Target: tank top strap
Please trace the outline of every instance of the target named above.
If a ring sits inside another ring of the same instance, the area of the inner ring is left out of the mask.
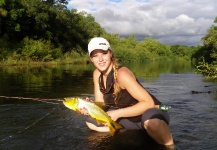
[[[107,78],[106,83],[106,87],[105,87],[103,78],[103,74],[101,72],[101,75],[99,77],[99,81],[100,91],[104,94],[109,93],[114,91],[114,86],[113,88],[114,83],[114,79],[113,74],[114,73],[113,68],[108,75]]]

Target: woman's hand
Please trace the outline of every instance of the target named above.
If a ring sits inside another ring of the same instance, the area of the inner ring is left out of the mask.
[[[89,115],[88,110],[84,107],[82,108],[81,109],[80,107],[79,112],[84,115]],[[87,96],[84,100],[83,98],[84,101],[91,102],[91,101]]]
[[[82,99],[88,102],[88,101],[92,101],[88,98],[90,97],[86,97],[85,99]]]
[[[114,122],[115,121],[119,118],[121,117],[121,109],[116,109],[118,110],[113,110],[107,111],[107,113],[111,118]]]
[[[110,131],[108,126],[98,127],[95,125],[91,123],[87,122],[86,121],[86,125],[92,130],[100,132],[109,132]]]
[[[79,112],[84,115],[89,115],[88,110],[84,107],[82,108],[81,109],[80,107]]]

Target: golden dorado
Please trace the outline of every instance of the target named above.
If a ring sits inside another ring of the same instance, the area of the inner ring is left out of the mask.
[[[103,123],[107,123],[108,126],[110,131],[111,135],[114,135],[115,131],[122,128],[122,126],[116,122],[111,119],[106,112],[94,103],[95,102],[86,101],[82,99],[77,97],[72,97],[74,98],[64,98],[63,104],[68,108],[73,110],[77,112],[81,112],[79,110],[80,108],[84,108],[87,109],[88,112],[91,117],[96,119],[97,123],[99,124]]]

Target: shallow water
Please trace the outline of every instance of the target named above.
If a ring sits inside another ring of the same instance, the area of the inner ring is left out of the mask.
[[[10,70],[0,67],[0,149],[5,150],[71,150],[88,150],[97,149],[101,150],[132,149],[152,149],[161,150],[163,148],[155,143],[142,131],[121,131],[111,137],[108,133],[99,133],[89,130],[84,123],[85,117],[74,112],[65,107],[60,101],[54,101],[70,96],[93,97],[92,73],[93,67],[84,68],[75,66],[70,67],[50,68],[29,68],[24,70],[21,68],[9,68]],[[141,65],[130,67],[137,76],[144,87],[158,98],[164,103],[173,107],[169,111],[171,119],[170,124],[170,128],[174,138],[176,149],[183,150],[202,150],[206,149],[213,150],[217,148],[217,120],[216,116],[217,112],[217,83],[211,82],[204,82],[203,75],[194,74],[191,67],[187,66],[179,65],[180,69],[176,66],[167,65],[164,67],[160,66],[161,70],[155,67],[159,72],[153,71],[153,63],[149,69],[147,63],[145,68]],[[192,91],[200,91],[205,93],[192,94]],[[33,98],[41,98],[42,100],[38,101]],[[211,91],[211,93],[206,92]]]

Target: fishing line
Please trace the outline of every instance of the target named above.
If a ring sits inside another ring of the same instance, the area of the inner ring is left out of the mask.
[[[44,100],[51,101],[64,101],[59,99],[54,99],[40,98],[32,98],[24,97],[20,97],[16,96],[18,97],[6,96],[0,96],[2,98],[16,99],[30,100],[36,100],[40,101]]]
[[[23,132],[36,124],[40,121],[42,120],[49,115],[55,110],[58,109],[56,108],[58,107],[54,108],[46,114],[40,118],[38,119],[34,122],[25,128],[9,136],[4,138],[3,140],[2,138],[0,142],[2,142],[13,137],[14,136]]]
[[[24,97],[20,97],[16,96],[18,97],[6,96],[0,96],[0,98],[13,99],[29,100],[31,100],[40,101],[48,103],[56,104],[58,104],[51,101],[61,102],[64,100],[58,99],[54,99],[40,98],[34,98]]]
[[[53,99],[37,98],[21,97],[4,96],[0,96],[0,98],[13,99],[29,100],[41,101],[42,102],[54,104],[59,104],[57,103],[53,103],[56,102],[61,102],[64,100],[58,99]],[[36,124],[43,119],[49,115],[55,110],[58,109],[56,108],[58,107],[54,108],[49,112],[40,118],[38,119],[34,122],[25,128],[7,137],[4,137],[6,138],[0,140],[0,142],[2,142],[8,139],[13,137],[14,136],[23,132]],[[53,101],[55,102],[52,102]]]
[[[15,96],[17,97],[7,96],[0,96],[0,98],[13,99],[29,100],[32,100],[39,101],[47,103],[57,104],[59,103],[53,103],[56,102],[62,102],[65,100],[58,99],[54,99],[40,98],[33,98],[23,97]],[[115,105],[115,103],[110,102],[112,103],[107,102],[103,104],[108,105]],[[129,106],[129,104],[118,104],[121,106]],[[104,103],[102,102],[96,102],[96,104],[99,103]],[[91,101],[89,102],[93,102],[95,101]],[[112,107],[114,106],[109,106]]]

